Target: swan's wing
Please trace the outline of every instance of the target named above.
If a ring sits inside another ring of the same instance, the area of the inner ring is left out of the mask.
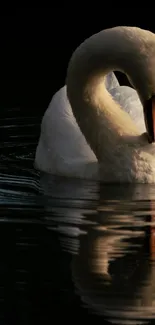
[[[134,121],[137,126],[142,133],[145,132],[146,132],[146,127],[145,127],[143,111],[142,105],[136,91],[132,88],[127,86],[119,86],[117,87],[109,90],[109,91],[115,101],[117,101],[121,106],[131,117]]]
[[[105,85],[108,91],[110,91],[110,90],[119,86],[119,83],[114,73],[112,72],[111,72],[107,74],[105,78]]]
[[[93,152],[90,148],[85,139],[76,121],[66,94],[66,85],[54,95],[44,115],[41,126],[41,133],[37,150],[37,157],[39,156],[38,160],[44,160],[48,158],[49,162],[63,161],[70,160],[78,159],[79,161],[86,160],[97,160]],[[111,72],[105,77],[106,85],[108,90],[119,85],[118,81],[113,72]],[[40,157],[48,156],[45,159]]]
[[[48,108],[45,113],[41,125],[41,131],[39,141],[36,152],[35,161],[35,166],[39,169],[54,174],[74,176],[80,177],[84,176],[85,173],[89,174],[89,168],[93,178],[93,169],[96,176],[97,172],[97,160],[93,152],[87,143],[77,124],[70,105],[66,95],[66,85],[54,95],[50,103]],[[80,176],[79,174],[80,166],[81,166]],[[95,166],[91,168],[92,165]],[[89,163],[89,166],[86,165]]]
[[[35,164],[39,169],[47,172],[51,172],[55,174],[62,174],[67,175],[68,172],[74,176],[76,175],[76,170],[79,171],[79,167],[81,164],[81,175],[85,173],[85,167],[88,176],[90,169],[90,175],[93,177],[97,172],[96,165],[97,159],[87,142],[80,129],[76,121],[66,94],[66,85],[54,95],[50,103],[48,108],[45,113],[41,125],[41,132],[36,152],[35,160]],[[111,72],[105,77],[106,85],[107,89],[109,90],[114,87],[117,87],[119,84],[115,75]]]

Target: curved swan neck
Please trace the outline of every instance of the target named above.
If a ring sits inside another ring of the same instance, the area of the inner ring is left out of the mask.
[[[123,112],[119,106],[114,102],[104,86],[104,76],[110,71],[115,70],[124,72],[126,74],[138,93],[142,103],[149,98],[155,91],[155,74],[151,70],[155,65],[155,37],[153,33],[134,27],[116,27],[114,28],[105,30],[91,37],[79,46],[73,54],[68,67],[67,78],[67,94],[74,114],[81,129],[90,145],[98,158],[103,157],[102,146],[103,140],[113,142],[113,147],[117,148],[117,144],[121,141],[127,140],[131,142],[140,135],[134,124],[131,120],[127,113]]]

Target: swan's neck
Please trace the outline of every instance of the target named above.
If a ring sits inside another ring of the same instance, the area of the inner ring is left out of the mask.
[[[141,139],[140,133],[127,113],[124,112],[118,104],[114,102],[104,85],[104,77],[110,70],[117,70],[125,72],[138,92],[142,103],[151,96],[155,82],[155,75],[149,71],[149,63],[152,68],[155,55],[155,37],[151,32],[140,30],[139,28],[121,27],[118,27],[103,31],[93,36],[84,42],[74,53],[69,63],[67,78],[67,93],[73,112],[80,127],[87,140],[100,162],[108,154],[104,150],[117,151],[121,145],[135,146],[144,144],[144,138]]]

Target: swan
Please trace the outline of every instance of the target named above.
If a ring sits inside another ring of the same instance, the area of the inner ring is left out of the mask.
[[[155,57],[155,35],[149,31],[134,27],[127,27],[123,26],[104,30],[92,36],[86,40],[76,49],[71,58],[68,66],[66,82],[67,88],[63,87],[53,98],[42,120],[40,139],[36,150],[35,167],[51,174],[103,181],[104,182],[151,183],[155,183],[155,156],[154,133],[155,129],[154,114],[155,73],[153,69]],[[114,86],[108,88],[107,77],[110,71],[123,71],[135,89],[120,86],[117,82]]]

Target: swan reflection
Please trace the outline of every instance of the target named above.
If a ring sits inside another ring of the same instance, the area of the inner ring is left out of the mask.
[[[153,199],[155,196],[155,186],[151,187],[146,185],[126,186],[103,186],[96,183],[69,180],[61,183],[57,183],[57,194],[58,202],[54,204],[55,183],[54,178],[43,175],[42,182],[45,193],[45,208],[48,214],[50,211],[50,217],[46,217],[53,221],[51,228],[59,232],[62,248],[72,253],[71,272],[76,292],[80,297],[83,305],[93,312],[101,316],[114,323],[123,324],[143,324],[151,319],[155,318],[154,306],[155,296],[155,230],[154,226],[155,212],[155,205]],[[68,203],[66,203],[66,197],[68,197]]]

